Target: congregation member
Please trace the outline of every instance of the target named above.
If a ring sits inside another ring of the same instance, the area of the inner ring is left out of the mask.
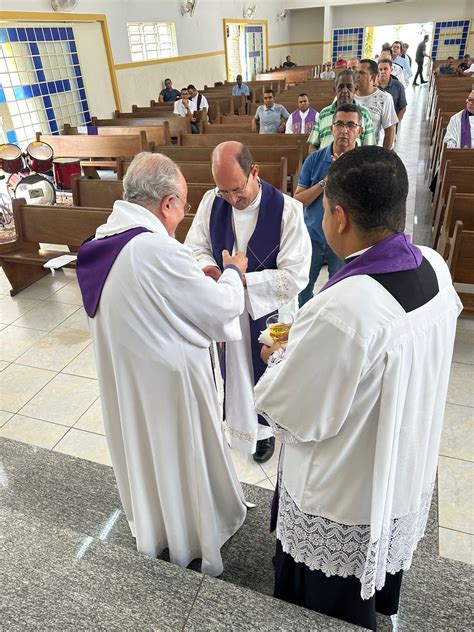
[[[408,60],[408,62],[411,70],[412,63],[412,59],[408,53],[409,44],[407,43],[402,43],[402,57]]]
[[[319,115],[319,113],[314,108],[310,107],[309,97],[307,93],[301,93],[298,97],[298,108],[291,113],[286,123],[285,132],[287,134],[309,134],[311,131],[313,126]]]
[[[426,52],[427,44],[429,40],[429,35],[425,35],[422,41],[418,44],[415,55],[415,59],[417,66],[417,71],[414,78],[413,83],[414,87],[418,85],[417,80],[420,76],[420,84],[428,83],[423,77],[423,67],[425,58],[432,59]]]
[[[333,80],[335,79],[336,75],[334,71],[331,66],[331,62],[326,62],[323,67],[323,72],[320,73],[320,78],[324,80]]]
[[[193,84],[188,85],[188,90],[190,101],[194,107],[194,114],[199,112],[200,120],[207,121],[209,105],[207,100],[205,96],[199,92]]]
[[[455,59],[451,56],[447,56],[447,63],[441,65],[432,73],[436,76],[440,75],[441,76],[455,76],[459,74],[457,67],[455,65]]]
[[[307,285],[311,251],[311,244],[304,222],[302,204],[282,193],[259,177],[259,166],[254,163],[249,149],[234,140],[217,145],[212,154],[212,171],[216,188],[205,194],[186,238],[186,244],[193,252],[204,273],[217,280],[221,276],[223,268],[222,250],[226,249],[231,253],[237,250],[247,253],[249,264],[243,280],[245,291],[245,308],[240,318],[242,339],[225,343],[225,423],[230,446],[248,454],[252,454],[255,461],[263,463],[272,456],[274,449],[274,436],[265,419],[256,415],[253,387],[266,368],[260,357],[259,335],[266,327],[266,318],[279,310],[294,315],[298,308],[297,295]]]
[[[335,63],[334,67],[337,69],[344,69],[347,67],[347,63],[345,59],[343,57],[343,53],[338,53],[336,62]]]
[[[359,59],[356,57],[352,57],[347,64],[347,69],[352,71],[355,72],[358,70],[359,63]]]
[[[449,121],[444,138],[444,142],[448,149],[459,148],[474,148],[474,90],[471,90],[466,100],[466,107],[452,116]]]
[[[412,75],[411,67],[407,59],[402,56],[402,42],[397,40],[393,42],[391,49],[392,55],[392,60],[394,64],[401,66],[404,72],[404,79],[402,82],[406,88],[409,84],[409,80]]]
[[[404,87],[400,81],[391,75],[392,66],[392,62],[389,58],[378,61],[378,68],[379,73],[378,78],[378,84],[379,89],[390,94],[393,100],[395,111],[399,121],[401,121],[406,111],[407,103]]]
[[[232,91],[232,96],[244,96],[247,98],[251,97],[250,96],[250,91],[248,86],[242,82],[242,75],[238,74],[236,78],[237,84],[233,86]]]
[[[276,345],[262,348],[262,356],[270,365],[255,389],[257,408],[269,421],[284,444],[280,460],[278,486],[272,518],[277,530],[274,596],[369,629],[392,628],[392,622],[381,615],[397,614],[403,574],[409,570],[418,543],[425,531],[435,482],[439,447],[458,315],[462,309],[447,266],[440,255],[428,247],[415,247],[404,232],[409,177],[398,155],[380,147],[359,147],[337,159],[331,167],[324,196],[324,231],[330,247],[347,263],[297,315],[285,351]]]
[[[164,80],[165,88],[160,92],[159,97],[159,103],[176,102],[180,97],[180,92],[173,88],[171,79],[168,78]]]
[[[379,63],[383,61],[390,60],[391,64],[391,75],[397,79],[404,87],[406,82],[405,79],[405,75],[403,69],[398,65],[393,63],[392,57],[390,49],[387,50],[382,50],[381,54],[379,55],[378,62]]]
[[[285,133],[286,122],[289,117],[289,113],[283,105],[275,103],[275,92],[271,89],[264,90],[264,104],[259,106],[256,111],[254,119],[252,121],[252,131],[264,134]]]
[[[123,507],[139,552],[155,558],[168,548],[171,562],[186,567],[193,559],[202,558],[202,573],[218,576],[223,570],[220,548],[239,528],[246,518],[246,504],[224,436],[209,350],[212,340],[236,341],[241,338],[239,318],[245,305],[242,277],[248,261],[243,253],[222,253],[223,272],[217,283],[205,276],[189,250],[172,236],[188,209],[186,181],[175,163],[162,154],[141,153],[134,158],[123,181],[123,200],[116,201],[107,223],[98,228],[94,238],[83,245],[78,254],[78,280],[89,322],[97,370],[106,438]]]
[[[464,73],[465,71],[469,69],[472,64],[471,59],[469,54],[465,54],[462,61],[458,66],[459,70],[460,70]]]
[[[473,77],[474,75],[474,61],[473,63],[471,59],[471,62],[470,67],[460,73],[463,75],[465,75]]]
[[[285,61],[282,66],[282,67],[288,69],[296,67],[296,63],[294,63],[291,59],[290,55],[287,55]]]
[[[383,147],[391,149],[394,142],[396,125],[399,121],[396,113],[392,96],[389,93],[379,89],[375,85],[378,73],[378,67],[376,61],[365,59],[360,62],[359,69],[357,73],[357,89],[355,100],[358,105],[362,105],[368,109],[371,115],[375,138],[375,144],[383,143]]]
[[[181,98],[174,103],[173,115],[178,116],[185,117],[190,120],[191,128],[193,134],[200,132],[197,125],[197,120],[194,115],[195,109],[195,105],[190,98],[189,92],[187,88],[183,88],[180,93]]]
[[[333,276],[345,263],[333,252],[326,240],[322,227],[323,213],[323,195],[327,180],[327,176],[332,163],[345,153],[355,148],[357,140],[362,132],[362,115],[359,107],[351,102],[338,106],[333,117],[333,122],[331,130],[333,140],[332,144],[311,154],[304,162],[299,178],[294,197],[303,204],[305,221],[311,240],[312,251],[309,281],[305,289],[299,294],[299,302],[300,308],[313,297],[313,289],[323,265],[327,260],[329,277]]]
[[[334,114],[339,106],[346,103],[355,103],[354,99],[356,90],[356,83],[355,74],[350,70],[343,70],[338,76],[335,81],[335,87],[336,97],[332,104],[322,109],[315,123],[307,141],[309,145],[308,151],[310,154],[318,149],[322,149],[328,146],[333,142],[332,129]],[[375,144],[375,139],[372,122],[371,114],[367,108],[360,106],[362,117],[362,131],[359,138],[361,145],[370,145]]]

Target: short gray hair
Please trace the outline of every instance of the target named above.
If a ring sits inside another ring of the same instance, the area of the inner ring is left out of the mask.
[[[163,154],[143,152],[136,155],[132,161],[123,180],[124,200],[144,206],[160,204],[166,196],[178,194],[182,186],[181,173],[177,165],[169,158]]]

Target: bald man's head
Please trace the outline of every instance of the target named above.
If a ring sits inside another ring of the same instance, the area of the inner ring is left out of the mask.
[[[259,191],[258,170],[258,165],[254,164],[250,151],[242,143],[235,141],[228,141],[217,145],[212,154],[212,171],[217,190],[217,195],[224,198],[235,208],[239,210],[245,209],[256,197]]]

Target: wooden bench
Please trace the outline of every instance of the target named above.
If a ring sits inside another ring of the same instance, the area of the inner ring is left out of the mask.
[[[457,221],[455,227],[448,263],[454,285],[461,284],[474,285],[474,231],[463,230],[463,221]],[[468,314],[474,314],[474,286],[470,292],[467,288],[455,287],[464,306],[464,312]]]
[[[63,251],[49,251],[41,249],[40,244],[68,245],[77,248],[89,237],[94,234],[98,226],[105,223],[110,213],[110,209],[98,208],[79,208],[75,207],[28,205],[24,199],[17,199],[12,201],[16,235],[15,242],[10,242],[8,252],[0,253],[0,261],[6,276],[12,287],[10,294],[13,296],[41,278],[49,274],[50,270],[43,268],[43,264],[53,258],[70,252],[66,246]],[[75,267],[75,262],[71,262],[67,267]]]
[[[171,138],[169,122],[165,120],[163,124],[150,126],[130,126],[126,127],[122,126],[103,126],[97,127],[97,135],[101,136],[104,135],[108,136],[115,135],[139,135],[141,131],[145,132],[147,144],[153,148],[164,145],[171,145]],[[68,124],[64,124],[64,135],[78,135],[78,127],[73,127]]]
[[[114,126],[137,127],[142,128],[160,126],[168,122],[171,138],[177,138],[180,133],[187,133],[191,134],[191,127],[189,119],[185,117],[172,116],[166,119],[154,117],[136,116],[127,119],[125,118],[99,119],[95,117],[92,118],[92,125],[99,127],[110,127]]]
[[[181,134],[178,138],[178,145],[188,147],[214,147],[223,142],[230,140],[235,140],[242,143],[247,146],[266,146],[270,147],[277,146],[285,147],[292,146],[297,146],[300,141],[302,144],[304,158],[307,154],[307,135],[303,134],[298,135],[284,134],[272,134],[242,133],[243,132],[229,135],[215,134],[199,134],[191,135]]]
[[[444,171],[438,181],[435,193],[433,206],[434,210],[433,233],[433,246],[437,243],[444,218],[446,205],[449,191],[451,186],[456,186],[459,193],[474,193],[474,167],[452,167],[450,159],[446,163]]]
[[[455,225],[457,221],[462,221],[465,230],[474,230],[474,194],[469,194],[457,193],[457,186],[451,186],[449,190],[443,222],[438,241],[434,245],[439,253],[446,259],[448,256],[454,232]]]

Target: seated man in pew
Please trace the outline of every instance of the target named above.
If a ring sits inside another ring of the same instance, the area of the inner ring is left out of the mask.
[[[195,109],[195,105],[190,98],[189,92],[187,88],[182,88],[181,93],[181,98],[175,102],[174,106],[173,115],[176,116],[186,117],[190,120],[192,133],[195,134],[200,133],[197,124],[197,120],[194,115]]]
[[[245,308],[240,318],[242,340],[225,344],[225,417],[228,439],[231,446],[247,454],[254,454],[254,460],[261,464],[271,458],[274,450],[274,436],[264,418],[257,415],[254,403],[253,387],[266,368],[260,358],[259,334],[266,328],[266,319],[279,311],[293,315],[298,310],[297,295],[307,285],[311,251],[311,242],[304,222],[302,205],[259,178],[259,166],[255,163],[249,150],[239,142],[229,141],[216,146],[212,155],[212,171],[216,188],[205,193],[185,242],[193,252],[204,272],[216,280],[220,278],[223,268],[222,249],[246,252],[249,258],[249,265],[243,280],[245,291]]]
[[[286,68],[288,69],[296,67],[297,64],[292,61],[290,56],[289,54],[286,58],[285,62],[282,64],[282,68]]]
[[[318,111],[311,107],[310,106],[309,97],[307,93],[301,93],[298,97],[298,108],[291,113],[286,123],[285,132],[287,134],[309,134],[311,131],[313,126],[319,115]]]
[[[252,131],[262,134],[266,134],[285,133],[286,122],[290,115],[283,105],[274,102],[275,92],[271,89],[266,89],[264,93],[264,105],[260,105],[255,113],[255,117],[252,121]]]
[[[246,84],[242,83],[242,75],[238,74],[236,78],[237,83],[238,84],[233,86],[232,91],[232,96],[245,96],[247,100],[250,96],[250,92],[249,88]]]
[[[159,103],[176,102],[180,97],[180,92],[172,87],[172,82],[170,78],[166,78],[164,82],[165,88],[160,92],[159,97]]]
[[[97,229],[95,238],[84,243],[78,254],[78,280],[89,322],[97,368],[106,438],[123,507],[139,552],[156,558],[168,547],[170,562],[186,567],[194,558],[202,558],[202,572],[215,577],[224,572],[220,548],[241,526],[246,516],[246,502],[224,437],[209,348],[212,340],[237,340],[241,338],[239,317],[244,307],[242,276],[247,266],[247,258],[240,252],[232,256],[226,251],[221,253],[224,271],[217,283],[206,277],[188,249],[173,238],[187,210],[187,184],[177,165],[163,155],[143,152],[135,157],[124,179],[124,199],[116,201],[107,222]]]
[[[199,92],[193,84],[188,84],[188,91],[190,99],[194,106],[194,111],[195,113],[199,112],[201,117],[200,120],[207,122],[208,116],[207,118],[208,113],[209,105],[207,100],[205,96]]]
[[[449,121],[444,139],[444,142],[449,149],[456,148],[474,148],[474,90],[471,90],[466,100],[466,107],[452,116]]]

